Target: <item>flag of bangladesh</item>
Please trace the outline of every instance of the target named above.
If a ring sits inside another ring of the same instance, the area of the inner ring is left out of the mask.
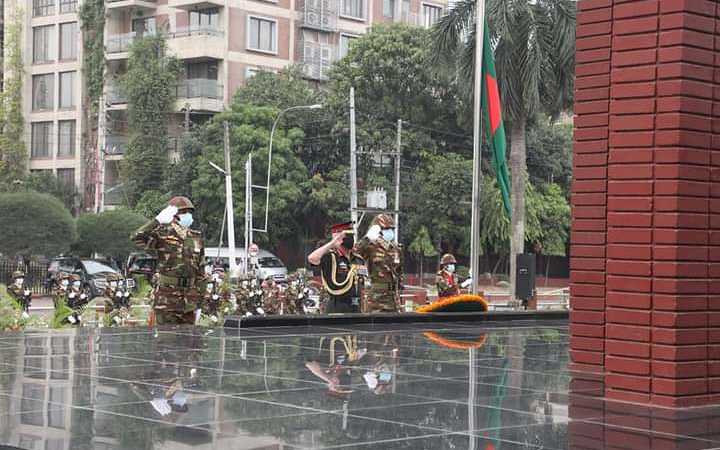
[[[489,37],[487,21],[485,21],[484,26],[482,69],[482,94],[481,99],[484,118],[487,128],[487,140],[491,149],[493,166],[496,172],[497,182],[502,195],[503,202],[508,218],[511,214],[510,191],[510,183],[506,159],[506,139],[502,116],[501,104],[495,68],[494,57]]]

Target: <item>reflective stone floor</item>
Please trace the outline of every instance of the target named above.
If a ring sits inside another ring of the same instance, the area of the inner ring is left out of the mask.
[[[720,447],[720,409],[690,410],[675,414],[606,402],[596,396],[603,388],[568,371],[568,325],[550,322],[517,322],[481,327],[468,323],[309,328],[280,328],[208,330],[191,327],[160,329],[89,329],[0,335],[0,447],[42,450],[83,449],[281,449],[318,448],[407,449],[645,449],[654,448],[699,449]]]

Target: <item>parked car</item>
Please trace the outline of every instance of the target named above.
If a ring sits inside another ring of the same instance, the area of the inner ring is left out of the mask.
[[[126,273],[128,277],[133,279],[144,278],[149,282],[151,282],[152,278],[156,271],[157,265],[157,258],[154,257],[144,252],[136,252],[129,255],[126,265]]]
[[[52,286],[53,281],[58,272],[74,273],[80,276],[83,288],[89,295],[90,299],[102,295],[107,285],[106,277],[110,274],[117,274],[122,276],[122,274],[115,264],[111,260],[100,259],[80,258],[72,256],[62,256],[53,259],[49,266],[46,280],[47,286]],[[128,288],[133,288],[135,284],[134,280],[128,278],[127,283]]]
[[[277,282],[286,282],[288,271],[284,264],[277,256],[270,252],[261,249],[257,257],[257,261],[254,268],[256,275],[259,280],[264,280],[270,276]],[[227,270],[229,266],[229,248],[206,248],[205,252],[206,259],[210,265],[217,259],[219,259]],[[242,269],[244,262],[244,249],[238,247],[235,252],[235,256],[238,266]]]

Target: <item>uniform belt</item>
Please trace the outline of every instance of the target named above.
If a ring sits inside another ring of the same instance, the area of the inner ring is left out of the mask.
[[[194,286],[194,279],[185,277],[177,277],[161,274],[159,274],[159,285],[164,287],[189,288]]]

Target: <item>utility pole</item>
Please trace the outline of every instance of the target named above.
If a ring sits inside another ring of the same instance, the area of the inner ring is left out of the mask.
[[[395,199],[394,206],[396,211],[395,214],[395,240],[396,244],[399,243],[399,223],[400,201],[400,179],[401,157],[401,150],[402,142],[401,138],[402,132],[402,119],[398,119],[397,128],[397,145],[395,163]]]
[[[250,273],[249,266],[250,260],[249,249],[253,240],[253,230],[252,207],[252,153],[249,153],[246,163],[245,207],[245,251],[243,260],[244,268],[244,274],[246,275]]]
[[[228,230],[229,260],[231,278],[237,276],[237,262],[235,258],[235,241],[234,218],[234,214],[232,190],[231,167],[230,148],[230,141],[229,124],[226,120],[224,123],[224,146],[226,193],[226,203]]]
[[[482,182],[481,129],[481,106],[482,84],[481,80],[483,48],[485,4],[484,0],[477,0],[476,17],[476,32],[474,76],[474,111],[473,134],[473,174],[472,197],[471,236],[471,244],[470,265],[472,274],[471,293],[477,295],[479,290],[480,218],[480,203]]]
[[[357,160],[356,137],[355,106],[355,94],[354,87],[350,87],[350,92],[350,198],[351,218],[356,237],[358,234],[358,222],[357,177]]]

